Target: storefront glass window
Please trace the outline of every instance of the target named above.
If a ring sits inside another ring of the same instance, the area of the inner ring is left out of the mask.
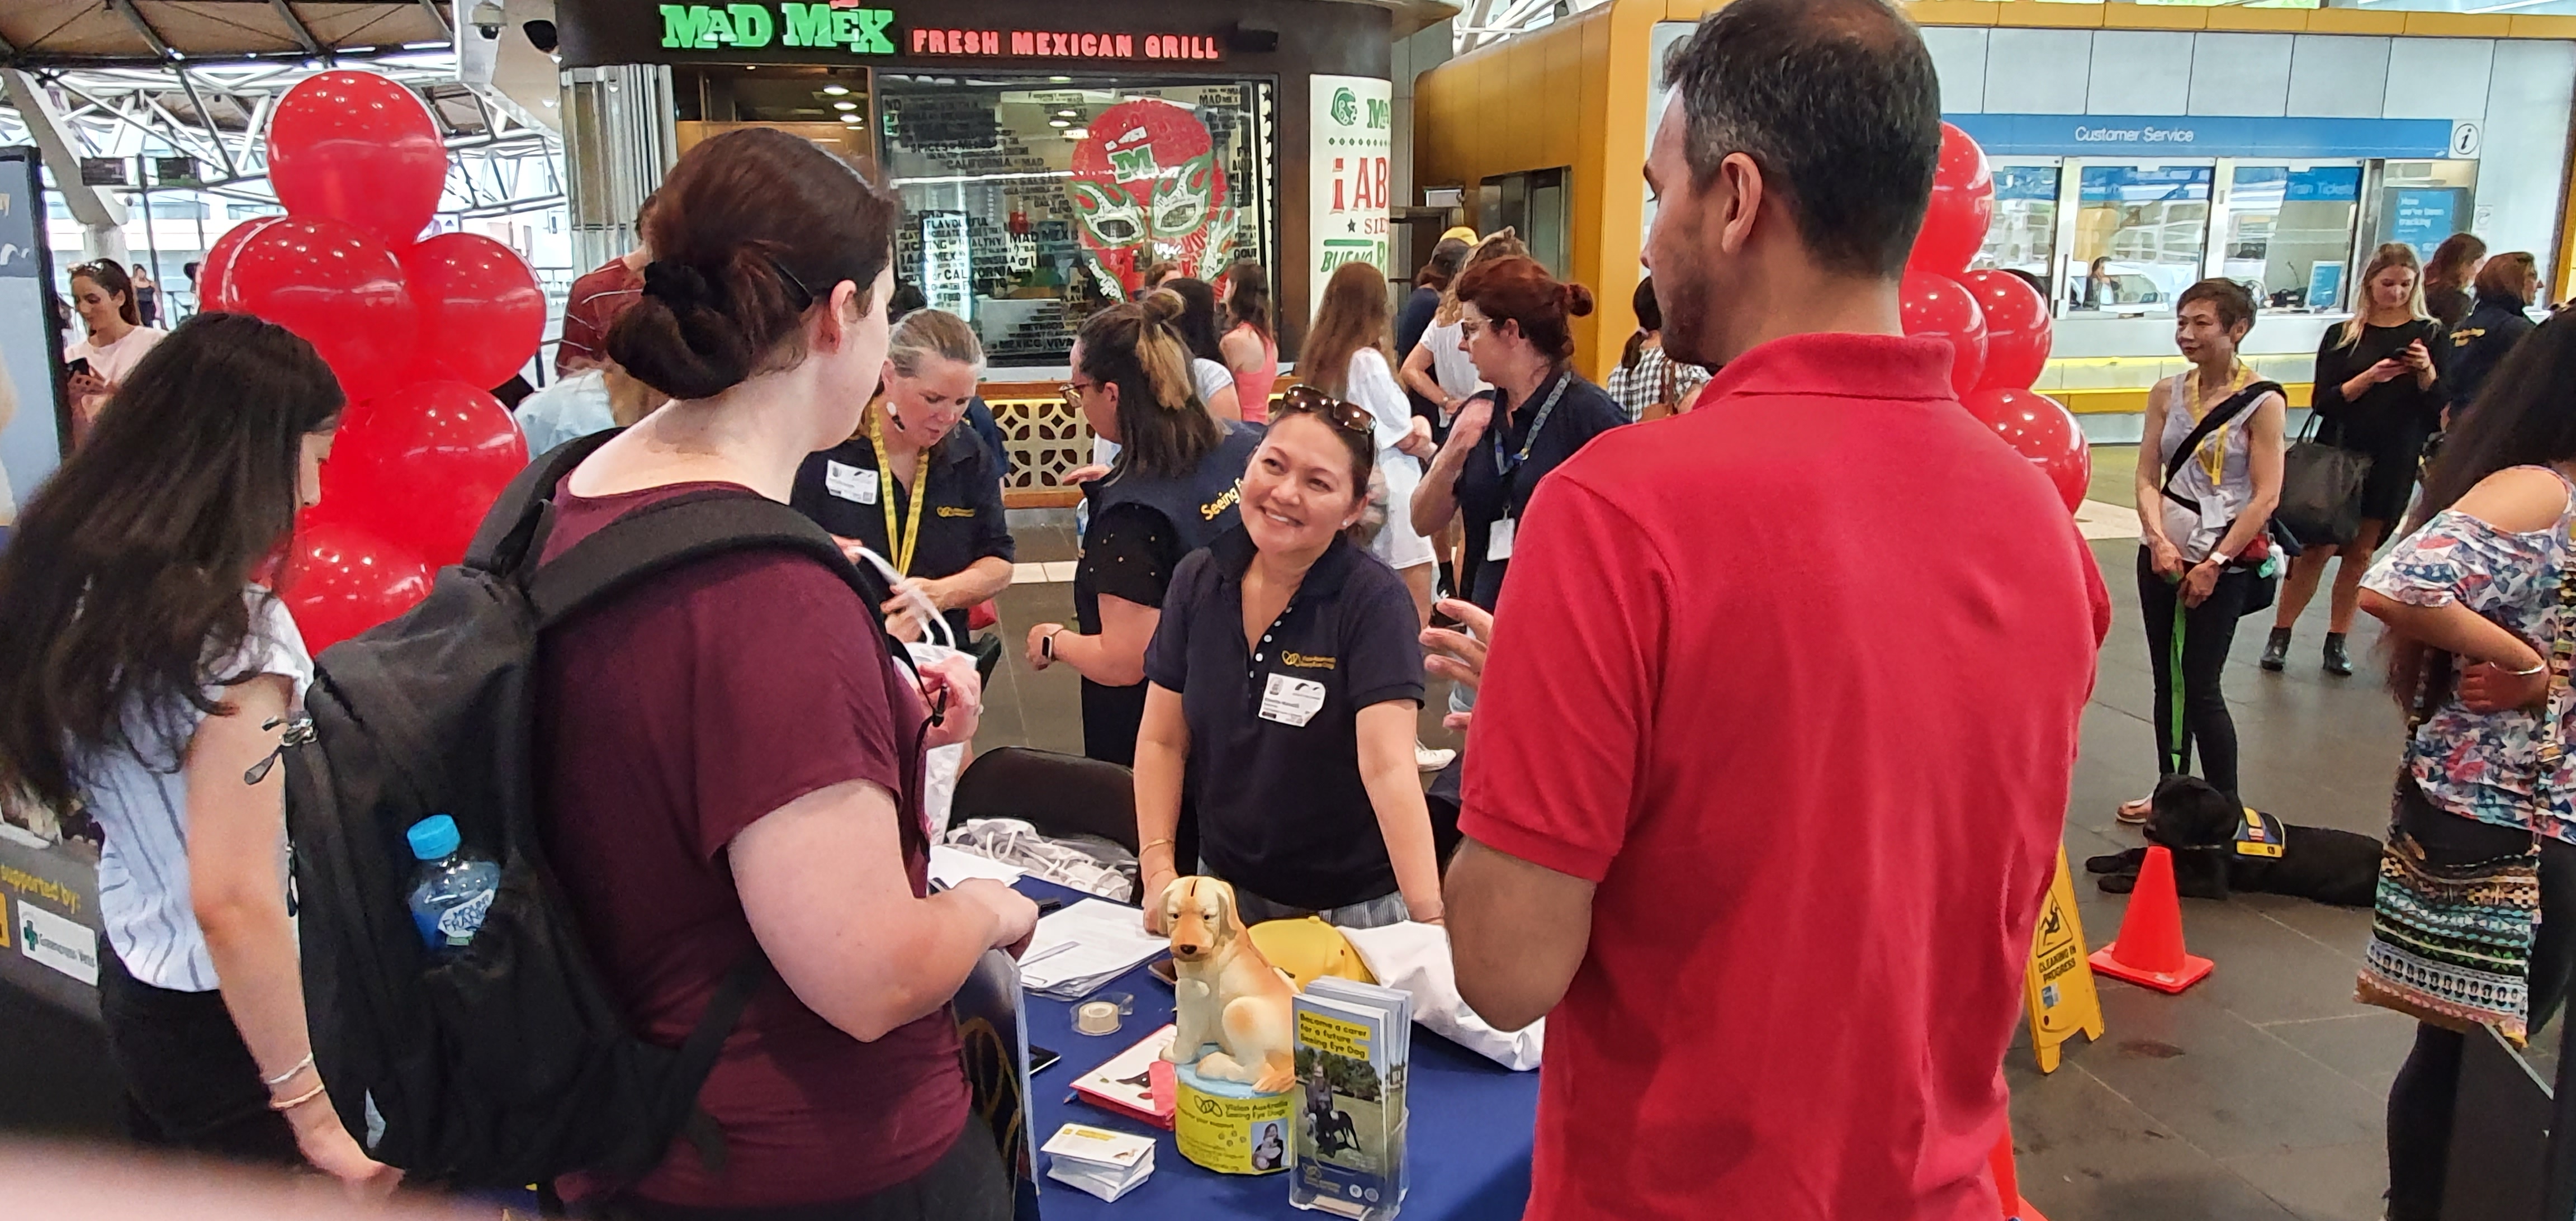
[[[2087,165],[2080,167],[2078,215],[2068,296],[2071,309],[2125,313],[2169,313],[2179,292],[2201,278],[2215,165]]]
[[[1275,265],[1269,86],[1252,81],[1162,85],[1126,79],[1059,77],[1001,81],[881,74],[877,78],[881,154],[887,179],[901,194],[906,222],[898,237],[898,273],[920,285],[931,303],[973,321],[995,367],[1062,365],[1084,318],[1134,292],[1154,263],[1176,262],[1187,275],[1211,279],[1239,257]]]
[[[2477,167],[2476,161],[2393,161],[2386,161],[2379,191],[2379,208],[2374,243],[2403,242],[2414,248],[2420,259],[2429,259],[2441,242],[2453,234],[2471,228]]]
[[[1975,266],[2017,271],[2036,277],[2044,284],[2050,276],[2056,251],[2061,169],[2056,163],[2036,165],[1998,164],[1993,167],[1994,209],[1988,235]]]
[[[2271,308],[2337,309],[2351,250],[2362,172],[2359,164],[2306,165],[2294,164],[2236,164],[2231,169],[2226,204],[2225,236],[2221,246],[2222,275],[2248,285],[2258,301]]]

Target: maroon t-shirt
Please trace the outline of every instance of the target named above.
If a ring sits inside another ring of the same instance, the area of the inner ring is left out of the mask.
[[[731,839],[761,817],[812,791],[857,779],[904,795],[903,776],[922,767],[917,723],[895,713],[919,704],[871,625],[871,612],[845,583],[811,560],[775,552],[722,555],[671,572],[551,630],[541,651],[537,736],[550,854],[608,981],[646,1039],[676,1048],[696,1023],[723,976],[756,947],[725,854]],[[918,1176],[946,1153],[962,1129],[969,1101],[951,1018],[938,1011],[872,1042],[860,1042],[805,1006],[774,974],[750,1003],[699,1097],[727,1139],[728,1171],[714,1176],[684,1139],[634,1191],[649,1199],[683,1206],[758,1207],[855,1199]],[[627,513],[669,497],[728,485],[686,484],[591,499],[561,493],[547,560]],[[913,850],[906,861],[916,895],[925,891],[926,855]],[[919,820],[916,798],[899,813]]]

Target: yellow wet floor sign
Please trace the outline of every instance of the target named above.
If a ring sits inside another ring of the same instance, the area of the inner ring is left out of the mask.
[[[2101,1039],[2105,1028],[2081,926],[2065,852],[2061,844],[2054,878],[2038,922],[2026,970],[2026,1003],[2035,1055],[2042,1072],[2053,1072],[2060,1062],[2060,1045],[2079,1032],[2089,1040]]]

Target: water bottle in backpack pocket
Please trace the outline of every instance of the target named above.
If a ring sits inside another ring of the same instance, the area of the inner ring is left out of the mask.
[[[489,911],[500,882],[500,866],[488,856],[462,848],[460,832],[451,816],[441,813],[417,822],[405,834],[414,858],[420,862],[407,895],[411,915],[426,945],[434,952],[450,952],[468,945]]]

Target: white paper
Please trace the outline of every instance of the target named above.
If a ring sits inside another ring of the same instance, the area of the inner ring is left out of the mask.
[[[1055,1157],[1102,1165],[1121,1173],[1152,1157],[1156,1143],[1150,1138],[1084,1125],[1067,1123],[1041,1147],[1041,1151]]]
[[[930,849],[929,874],[931,881],[943,887],[953,887],[970,878],[986,878],[1010,885],[1025,877],[1025,871],[1015,866],[944,844],[933,844]]]
[[[1086,899],[1039,919],[1032,941],[1020,959],[1024,986],[1061,997],[1084,994],[1169,948],[1167,939],[1144,933],[1141,910],[1096,899]]]

